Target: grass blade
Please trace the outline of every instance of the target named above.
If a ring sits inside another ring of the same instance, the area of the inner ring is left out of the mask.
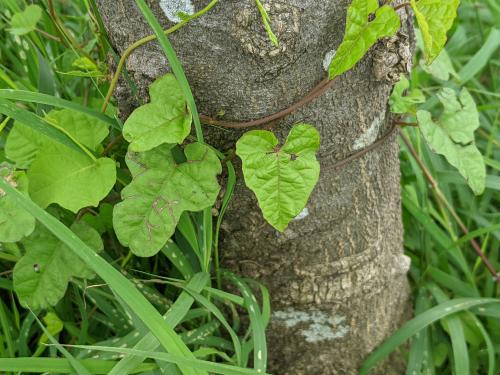
[[[135,313],[158,339],[161,344],[168,352],[185,357],[187,361],[194,359],[194,356],[176,333],[167,325],[162,317],[158,312],[140,292],[134,287],[132,283],[117,270],[91,249],[81,240],[70,231],[67,227],[12,187],[2,179],[0,179],[0,187],[16,201],[19,206],[24,208],[43,224],[57,237],[63,242],[105,281],[109,286]],[[182,368],[183,374],[188,375],[198,374],[190,368]]]
[[[386,357],[399,346],[422,329],[439,320],[456,312],[466,310],[476,306],[495,304],[500,304],[500,299],[484,298],[457,298],[459,299],[450,300],[440,304],[426,311],[404,324],[400,329],[373,352],[368,357],[364,362],[360,370],[359,374],[364,375],[368,374],[370,369]]]

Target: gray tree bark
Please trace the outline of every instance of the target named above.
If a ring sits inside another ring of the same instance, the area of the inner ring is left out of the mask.
[[[378,148],[340,169],[328,169],[329,165],[372,143],[391,127],[387,104],[394,76],[407,67],[409,38],[402,31],[397,37],[379,44],[351,71],[343,75],[329,91],[276,125],[274,130],[282,140],[294,123],[305,122],[315,125],[320,132],[322,141],[319,157],[322,168],[320,180],[304,212],[291,223],[284,233],[278,233],[263,220],[255,199],[240,179],[223,227],[223,264],[243,275],[257,279],[266,285],[271,293],[273,314],[268,333],[270,356],[270,372],[281,375],[322,374],[355,374],[363,358],[392,333],[409,314],[409,291],[406,276],[410,261],[403,255],[400,201],[398,147],[396,137],[392,136]],[[214,116],[224,110],[224,119],[248,120],[262,117],[287,107],[305,95],[325,76],[325,56],[340,44],[344,31],[348,0],[297,0],[263,1],[268,8],[272,26],[280,42],[277,48],[269,42],[253,0],[221,0],[210,12],[177,31],[170,38],[183,64],[201,112]],[[113,46],[120,53],[131,43],[152,32],[132,0],[97,0]],[[130,57],[126,67],[145,98],[149,82],[170,69],[158,43],[151,43],[139,49]],[[231,147],[241,132],[209,128],[209,141],[220,148]],[[116,92],[122,115],[126,116],[136,104],[124,84]],[[390,359],[377,371],[382,374],[403,374],[400,360]],[[165,28],[173,25],[156,0],[148,2]],[[192,1],[198,11],[209,2],[204,1]],[[407,29],[407,16],[403,8],[399,12]]]

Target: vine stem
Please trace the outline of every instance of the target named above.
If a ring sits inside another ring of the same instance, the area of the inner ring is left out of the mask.
[[[420,157],[407,136],[399,129],[399,134],[401,138],[406,145],[422,171],[424,175],[430,184],[437,198],[449,211],[465,235],[469,233],[468,229],[447,199],[439,187],[438,183],[434,178],[428,168]],[[482,251],[480,246],[475,239],[471,239],[470,242],[476,253],[483,262],[488,271],[491,273],[495,282],[500,283],[500,273],[496,271],[494,267],[486,256]]]
[[[141,46],[157,39],[157,35],[153,34],[138,40],[127,47],[121,56],[114,74],[110,83],[110,86],[108,90],[101,109],[101,112],[105,112],[113,94],[126,62],[128,58],[132,53],[133,51]],[[212,0],[206,7],[184,19],[180,22],[164,31],[164,35],[168,35],[176,31],[189,22],[201,16],[210,10],[219,0]]]

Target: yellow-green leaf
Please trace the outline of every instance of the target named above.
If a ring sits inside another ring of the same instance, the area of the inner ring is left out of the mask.
[[[388,5],[384,5],[380,8],[377,0],[353,0],[348,9],[344,38],[337,50],[329,67],[329,77],[332,79],[337,76],[352,68],[378,40],[384,37],[394,35],[400,27],[400,18],[392,7]]]
[[[268,131],[256,130],[245,133],[237,142],[236,153],[241,158],[243,163],[242,167],[246,185],[255,193],[264,217],[273,227],[280,231],[284,230],[292,219],[298,215],[304,208],[313,189],[318,180],[320,167],[315,155],[319,147],[320,140],[318,131],[310,125],[304,124],[297,124],[291,130],[285,143],[282,147],[278,147],[278,141],[274,134]]]
[[[181,144],[190,133],[192,117],[179,84],[173,74],[167,74],[159,78],[150,86],[150,103],[144,105],[136,109],[129,117],[124,124],[123,133],[124,138],[131,143],[130,150],[136,152],[146,151],[164,143],[170,144],[177,143]]]
[[[417,20],[419,28],[422,33],[424,44],[424,55],[428,64],[431,64],[440,53],[446,43],[448,30],[450,29],[457,14],[457,9],[461,0],[411,0],[411,4]]]
[[[113,224],[118,238],[123,245],[130,247],[133,253],[139,256],[151,256],[157,253],[165,244],[174,232],[180,216],[184,211],[199,211],[211,206],[215,201],[220,189],[216,176],[221,172],[221,164],[215,152],[205,145],[200,143],[188,144],[185,150],[186,162],[179,164],[175,162],[171,152],[172,145],[162,145],[143,153],[128,153],[127,158],[127,163],[134,177],[133,181],[122,190],[123,201],[115,206],[113,214]]]

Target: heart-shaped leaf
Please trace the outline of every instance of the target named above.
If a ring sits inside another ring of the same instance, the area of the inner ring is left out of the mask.
[[[384,5],[380,8],[377,0],[353,0],[348,9],[344,38],[337,50],[329,66],[329,77],[332,79],[350,69],[359,61],[376,41],[382,38],[394,35],[400,27],[400,18],[392,7],[388,5]]]
[[[118,238],[122,244],[129,247],[133,253],[139,256],[152,256],[158,252],[172,235],[181,214],[185,211],[199,211],[210,206],[214,203],[220,188],[216,177],[221,171],[221,164],[215,152],[205,145],[197,143],[187,145],[184,151],[187,161],[178,165],[175,161],[171,152],[173,145],[162,145],[143,153],[135,153],[129,152],[127,156],[127,164],[132,172],[134,177],[133,181],[122,190],[123,201],[115,206],[113,214],[113,224]]]
[[[29,235],[35,229],[35,220],[33,216],[17,205],[15,201],[8,195],[0,189],[0,242],[16,242]],[[2,163],[0,166],[0,177],[10,184],[18,189],[24,195],[28,196],[28,180],[24,172],[19,171],[15,171],[8,164]]]
[[[303,210],[312,191],[319,178],[320,167],[315,155],[320,143],[319,133],[313,126],[305,124],[297,124],[291,130],[284,145],[280,149],[277,139],[272,132],[256,130],[245,133],[238,141],[236,147],[236,153],[243,161],[242,167],[246,185],[255,193],[264,217],[273,227],[280,231],[284,230],[290,221]]]
[[[94,278],[94,272],[62,242],[43,226],[39,224],[33,233],[21,242],[26,250],[26,254],[17,262],[13,272],[14,289],[20,301],[24,306],[28,306],[34,310],[53,306],[64,296],[68,283],[72,277],[83,278]],[[85,223],[79,222],[71,226],[72,232],[97,252],[103,250],[103,244],[98,232]]]
[[[74,212],[86,206],[96,206],[110,191],[116,180],[116,169],[114,161],[108,158],[95,158],[87,153],[78,152],[63,145],[21,123],[16,122],[7,139],[6,146],[6,156],[20,168],[28,168],[27,174],[30,182],[29,188],[30,196],[36,203],[45,208],[52,203],[56,203]],[[60,129],[84,147],[95,152],[108,134],[107,124],[83,113],[68,109],[56,111],[51,111],[46,117],[47,122]]]
[[[130,150],[136,152],[146,151],[164,143],[170,144],[177,143],[181,144],[190,133],[192,117],[181,89],[175,77],[171,73],[157,79],[150,87],[150,103],[144,105],[134,110],[124,124],[123,133],[124,138],[131,143]]]
[[[479,119],[475,103],[469,92],[464,87],[458,98],[454,90],[448,88],[443,88],[437,95],[445,108],[438,122],[433,121],[429,112],[424,110],[417,111],[417,117],[418,123],[424,137],[433,151],[444,156],[464,177],[475,194],[481,194],[484,190],[486,172],[483,157],[474,143],[474,130],[479,127]]]
[[[440,53],[446,43],[448,30],[450,29],[457,14],[457,9],[461,0],[411,0],[411,4],[415,14],[424,42],[424,55],[429,65]]]

